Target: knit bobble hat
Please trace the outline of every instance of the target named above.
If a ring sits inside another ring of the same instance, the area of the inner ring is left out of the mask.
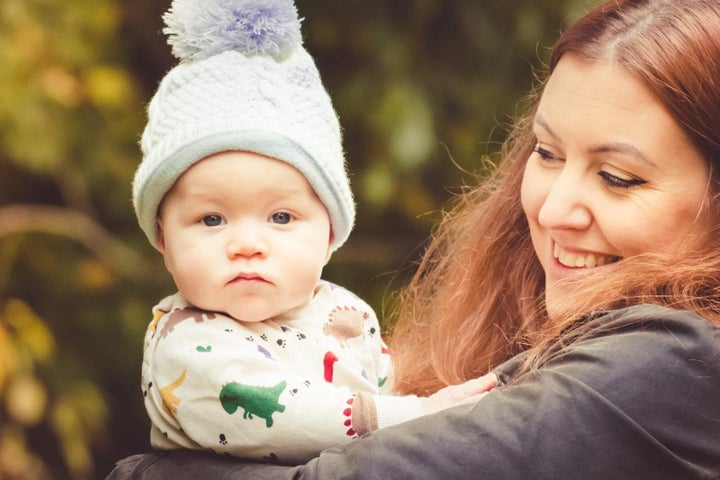
[[[173,53],[181,62],[163,78],[148,108],[148,121],[140,142],[143,158],[133,181],[133,204],[141,227],[154,247],[158,245],[157,214],[161,201],[180,176],[195,163],[210,155],[229,150],[250,151],[287,162],[303,174],[327,209],[334,238],[331,246],[334,251],[346,241],[354,223],[355,209],[346,171],[338,120],[313,60],[303,47],[297,10],[292,0],[174,0],[164,19]]]

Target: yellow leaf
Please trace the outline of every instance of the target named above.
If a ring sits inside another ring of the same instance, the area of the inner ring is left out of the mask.
[[[78,82],[77,78],[65,69],[59,66],[53,66],[42,73],[40,79],[42,87],[46,95],[64,106],[71,108],[79,106],[83,97],[80,83]]]
[[[4,384],[8,377],[14,373],[17,368],[17,352],[4,325],[3,319],[0,315],[0,392],[2,392]]]
[[[127,72],[122,69],[112,66],[102,65],[91,68],[86,75],[84,80],[88,96],[94,104],[101,107],[118,108],[125,106],[129,100],[133,98],[133,90],[132,81]]]
[[[35,378],[29,375],[23,375],[11,380],[8,386],[6,394],[6,404],[7,410],[11,418],[18,423],[25,426],[32,426],[38,424],[42,419],[44,415],[47,403],[47,394],[44,386]]]
[[[46,361],[50,359],[55,349],[55,341],[51,332],[47,326],[24,301],[16,299],[12,299],[6,302],[4,313],[8,323],[16,332],[18,342],[28,347],[34,359],[40,361]]]
[[[101,292],[109,290],[116,285],[116,278],[111,270],[103,263],[93,259],[89,259],[80,264],[79,274],[82,285],[89,291]]]

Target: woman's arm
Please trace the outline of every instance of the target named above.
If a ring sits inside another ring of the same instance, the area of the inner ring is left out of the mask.
[[[538,372],[527,374],[507,386],[495,389],[474,406],[462,406],[379,431],[346,444],[323,451],[320,456],[299,467],[282,467],[258,464],[231,463],[215,457],[192,458],[184,452],[162,457],[145,457],[130,470],[135,476],[110,476],[113,480],[125,478],[197,478],[187,466],[217,469],[216,479],[339,479],[344,478],[483,479],[635,479],[639,478],[670,479],[714,478],[720,471],[720,329],[690,314],[651,307],[634,307],[592,320],[612,331],[574,343],[549,360]],[[643,324],[629,322],[644,317]]]

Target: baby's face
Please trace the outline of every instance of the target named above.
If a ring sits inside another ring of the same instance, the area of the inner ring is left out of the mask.
[[[288,163],[250,152],[230,151],[212,155],[197,163],[182,175],[164,199],[158,220],[160,228],[159,245],[167,266],[179,290],[188,302],[199,308],[225,313],[241,321],[256,322],[275,317],[279,314],[305,305],[310,300],[330,253],[331,231],[328,213],[303,175]]]

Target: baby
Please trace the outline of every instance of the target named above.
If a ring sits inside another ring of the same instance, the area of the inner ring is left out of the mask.
[[[331,254],[347,240],[354,222],[355,208],[346,171],[337,117],[311,57],[302,46],[300,24],[293,0],[175,0],[164,18],[174,54],[182,61],[164,77],[150,105],[141,144],[144,157],[133,182],[133,201],[141,227],[162,256],[179,292],[160,301],[145,336],[142,387],[151,423],[151,444],[158,449],[191,448],[283,463],[304,462],[323,449],[384,427],[453,405],[478,400],[495,382],[489,377],[446,388],[428,398],[393,396],[390,358],[374,311],[352,292],[320,279]]]

